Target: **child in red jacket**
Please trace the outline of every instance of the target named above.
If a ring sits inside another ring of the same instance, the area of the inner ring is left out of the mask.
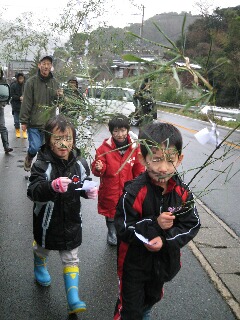
[[[108,229],[107,242],[111,245],[116,245],[117,243],[115,226],[114,225],[114,219],[117,203],[123,191],[124,183],[129,180],[131,180],[137,176],[142,172],[145,171],[145,167],[139,162],[138,156],[140,151],[139,147],[131,138],[129,134],[130,125],[127,117],[121,114],[118,114],[111,119],[108,124],[111,135],[108,139],[105,139],[100,147],[96,151],[95,161],[92,164],[91,168],[94,175],[100,178],[100,184],[98,198],[98,213],[105,216]]]

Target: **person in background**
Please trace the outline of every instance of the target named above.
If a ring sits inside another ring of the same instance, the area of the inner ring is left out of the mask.
[[[86,105],[86,101],[78,84],[78,80],[76,76],[71,76],[68,80],[66,89],[64,87],[64,99],[62,100],[62,104],[59,109],[60,113],[72,119],[76,129],[77,135],[76,143],[80,149],[86,149],[86,145],[91,144],[90,140],[92,139],[93,132],[91,120],[93,119],[90,109]]]
[[[5,125],[4,107],[6,106],[6,102],[0,102],[0,130],[1,138],[5,154],[7,154],[13,151],[13,149],[9,147],[8,132],[8,131]],[[4,77],[4,74],[2,68],[0,68],[0,83],[7,83]]]
[[[130,127],[128,118],[122,114],[118,114],[109,121],[108,125],[111,136],[103,141],[102,145],[96,150],[96,155],[91,167],[92,172],[95,176],[100,177],[100,183],[98,199],[98,213],[105,217],[108,230],[107,239],[107,243],[110,245],[117,245],[116,231],[114,224],[114,219],[117,203],[123,191],[124,183],[136,177],[145,170],[145,167],[139,162],[138,155],[140,151],[139,146],[130,138],[129,131]]]
[[[50,118],[56,114],[57,101],[63,94],[63,90],[60,88],[51,71],[53,59],[48,55],[43,55],[40,59],[38,65],[38,70],[37,74],[29,78],[25,83],[24,94],[20,114],[20,119],[22,130],[28,132],[28,137],[29,145],[26,157],[24,163],[24,171],[30,171],[33,158],[35,157],[44,141],[44,132],[43,130],[46,123]]]
[[[45,143],[41,148],[31,169],[30,183],[27,192],[28,197],[34,202],[33,213],[33,226],[34,242],[33,246],[34,260],[34,273],[37,283],[43,286],[49,286],[51,282],[51,277],[48,271],[47,264],[50,251],[55,250],[59,251],[63,267],[63,274],[68,305],[68,310],[69,314],[81,312],[86,310],[86,305],[84,301],[80,300],[78,292],[79,276],[79,263],[78,250],[82,240],[82,228],[81,205],[80,196],[89,199],[96,199],[97,195],[97,188],[95,187],[86,191],[82,190],[75,190],[82,187],[84,180],[88,179],[85,169],[78,157],[78,151],[75,147],[76,132],[74,126],[67,118],[62,115],[57,115],[49,120],[45,127]]]
[[[180,131],[172,125],[167,123],[154,123],[146,126],[141,129],[138,137],[141,142],[141,151],[140,160],[146,167],[146,172],[135,179],[125,184],[124,192],[118,203],[115,218],[115,223],[118,239],[118,260],[117,264],[119,281],[119,297],[116,304],[114,320],[150,320],[151,308],[163,297],[163,287],[164,283],[173,279],[180,269],[180,249],[196,236],[200,227],[200,222],[193,195],[177,173],[177,169],[183,160],[182,147],[182,137]]]
[[[14,124],[16,136],[16,138],[20,138],[21,137],[20,126],[19,116],[22,102],[23,99],[24,83],[25,78],[23,73],[17,73],[16,76],[16,81],[11,84],[10,89],[12,112],[14,119]],[[23,139],[27,139],[27,130],[23,131]]]
[[[64,90],[64,98],[63,105],[60,109],[60,112],[69,117],[77,119],[78,117],[83,115],[85,114],[84,101],[83,95],[81,91],[78,86],[78,84],[77,77],[73,76],[71,77],[70,77],[67,83],[68,85]]]
[[[157,119],[157,115],[156,106],[154,100],[152,96],[151,87],[152,83],[151,79],[147,78],[145,78],[138,90],[136,90],[133,96],[133,101],[136,109],[135,113],[135,117],[139,118],[139,123],[142,127],[143,126],[149,123],[153,122],[153,120]]]

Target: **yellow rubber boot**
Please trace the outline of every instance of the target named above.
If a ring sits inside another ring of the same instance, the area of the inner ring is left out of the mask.
[[[23,131],[23,138],[26,139],[28,138],[27,133],[27,131]]]
[[[20,138],[21,136],[20,129],[15,129],[16,138]]]

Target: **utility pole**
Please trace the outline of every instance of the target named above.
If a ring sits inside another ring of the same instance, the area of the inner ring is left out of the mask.
[[[144,36],[143,35],[143,31],[144,17],[144,11],[145,7],[146,6],[142,5],[142,19],[140,31],[140,37]]]
[[[143,35],[143,31],[144,17],[144,11],[145,7],[146,6],[142,5],[142,20],[140,30],[140,36],[142,39]],[[140,39],[140,50],[142,51],[140,51],[142,54],[143,41],[144,40]]]

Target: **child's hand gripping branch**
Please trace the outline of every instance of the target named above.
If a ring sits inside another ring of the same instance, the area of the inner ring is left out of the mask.
[[[67,191],[69,183],[70,183],[73,181],[67,177],[60,177],[52,181],[51,185],[54,191],[59,193],[63,193]]]
[[[175,216],[170,212],[164,212],[162,213],[161,213],[157,219],[159,226],[164,230],[169,229],[173,226],[173,222],[175,218]]]
[[[95,167],[97,171],[101,171],[103,167],[103,164],[101,160],[98,160],[97,162],[96,160]]]

